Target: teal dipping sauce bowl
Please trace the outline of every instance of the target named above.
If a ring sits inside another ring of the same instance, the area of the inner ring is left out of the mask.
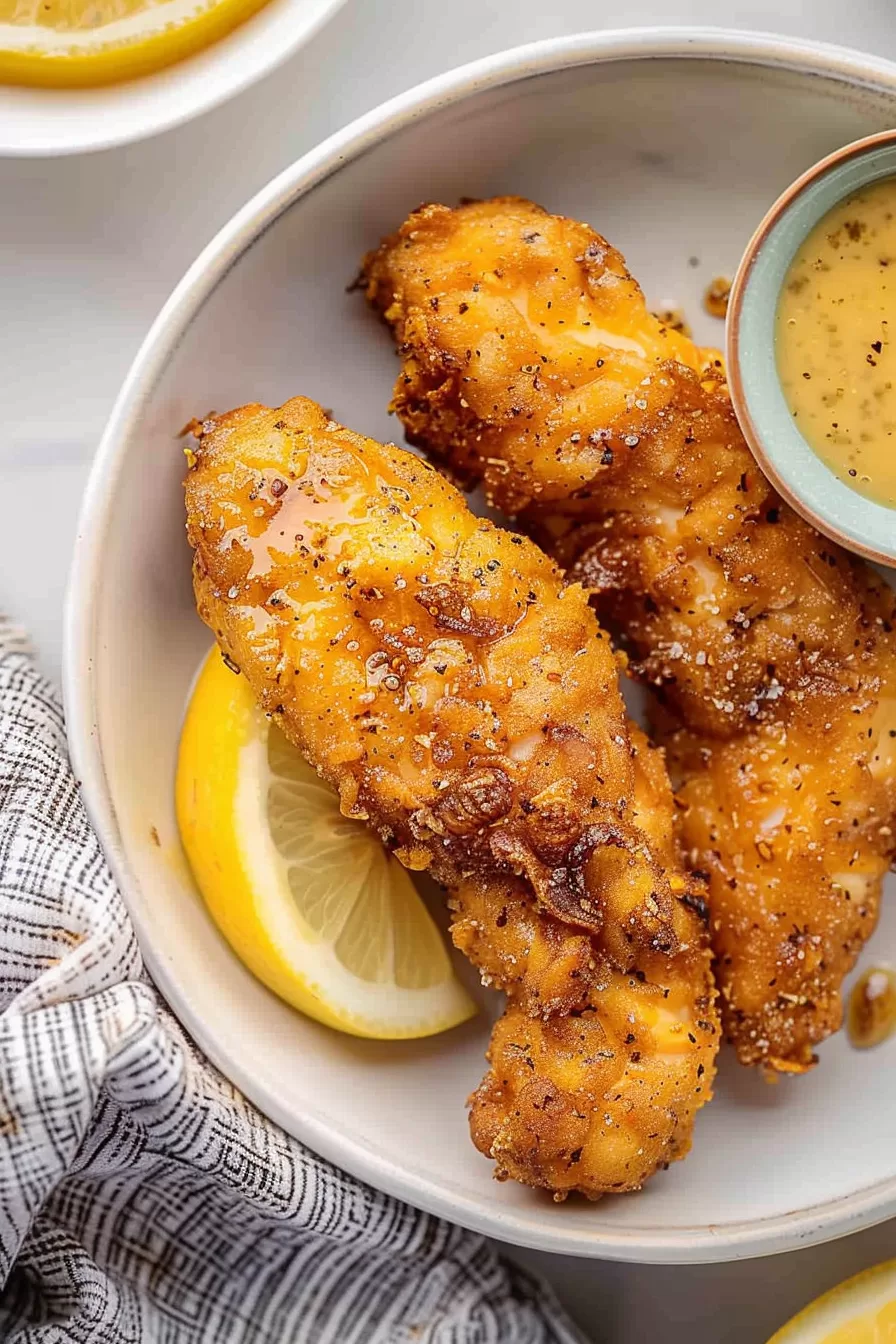
[[[838,478],[813,450],[794,422],[779,379],[776,360],[775,339],[778,300],[794,255],[816,224],[840,201],[877,180],[896,176],[896,133],[896,129],[870,136],[835,151],[806,172],[777,200],[760,224],[745,251],[730,294],[727,323],[727,365],[731,397],[740,425],[759,465],[783,498],[817,529],[849,550],[886,565],[896,565],[896,509],[859,494]]]

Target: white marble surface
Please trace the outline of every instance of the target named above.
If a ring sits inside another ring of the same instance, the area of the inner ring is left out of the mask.
[[[890,0],[739,0],[631,0],[619,7],[576,0],[351,0],[313,44],[255,89],[191,125],[147,143],[73,160],[0,162],[0,379],[4,424],[0,444],[0,606],[29,625],[44,668],[58,680],[64,588],[79,499],[94,448],[115,393],[146,328],[182,271],[225,219],[274,173],[330,132],[384,99],[443,69],[519,42],[588,28],[657,23],[703,23],[771,30],[863,47],[896,60],[896,13]],[[670,1344],[760,1344],[788,1315],[817,1293],[867,1264],[896,1255],[896,1223],[833,1244],[769,1260],[696,1268],[622,1266],[514,1252],[547,1276],[592,1339],[622,1344],[658,1338]]]

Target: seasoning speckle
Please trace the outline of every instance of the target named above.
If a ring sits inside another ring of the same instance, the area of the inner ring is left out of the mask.
[[[658,320],[664,327],[688,337],[692,337],[692,331],[683,310],[678,307],[669,305],[656,310],[655,315]]]

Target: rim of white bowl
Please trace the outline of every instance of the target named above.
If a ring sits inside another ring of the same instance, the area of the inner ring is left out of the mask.
[[[296,12],[291,0],[265,6],[208,47],[174,64],[133,80],[86,88],[50,88],[10,85],[0,86],[0,96],[5,102],[0,120],[0,158],[47,158],[101,151],[144,140],[174,129],[227,102],[274,70],[308,43],[343,6],[347,0],[302,0],[302,11]],[[29,104],[48,107],[53,101],[59,105],[51,122],[48,109],[39,120],[59,126],[59,138],[37,134]],[[30,133],[22,133],[21,126],[30,127]]]
[[[701,27],[614,30],[539,41],[470,63],[430,80],[389,101],[323,142],[271,181],[223,227],[186,273],[156,318],[124,382],[94,460],[81,509],[65,607],[63,686],[70,754],[90,816],[125,899],[138,884],[122,844],[98,735],[94,654],[98,591],[106,536],[119,473],[136,420],[184,330],[238,258],[286,208],[355,158],[411,123],[479,92],[568,68],[592,64],[660,58],[715,59],[794,70],[896,94],[896,64],[841,47],[766,34]],[[211,1061],[275,1122],[334,1164],[385,1192],[470,1229],[516,1245],[584,1257],[648,1263],[707,1263],[760,1256],[820,1243],[879,1223],[896,1213],[896,1177],[836,1199],[773,1217],[675,1228],[601,1229],[592,1235],[542,1217],[535,1201],[525,1209],[504,1210],[406,1172],[359,1141],[336,1134],[310,1116],[297,1120],[240,1060],[234,1063],[210,1026],[195,1013],[164,961],[153,954],[140,917],[131,911],[148,968],[158,988]]]

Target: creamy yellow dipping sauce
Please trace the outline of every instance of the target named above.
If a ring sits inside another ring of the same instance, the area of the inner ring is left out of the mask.
[[[836,205],[814,228],[792,260],[779,300],[776,324],[776,359],[781,383],[795,421],[806,441],[842,480],[862,494],[896,508],[896,177],[875,182]]]

